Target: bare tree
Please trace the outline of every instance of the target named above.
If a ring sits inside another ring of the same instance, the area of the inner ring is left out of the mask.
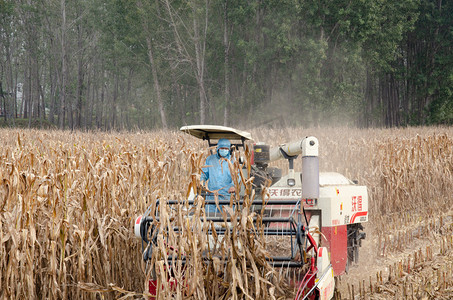
[[[205,75],[205,66],[206,44],[207,33],[209,18],[208,19],[209,5],[209,1],[200,2],[196,0],[187,1],[191,8],[192,26],[189,26],[189,22],[184,22],[183,18],[172,8],[169,0],[164,0],[168,15],[168,21],[173,30],[175,43],[177,48],[177,60],[189,63],[196,79],[198,85],[199,95],[199,105],[200,123],[204,124],[206,120],[207,99],[204,79]],[[182,30],[186,31],[184,36],[187,40],[183,39]]]

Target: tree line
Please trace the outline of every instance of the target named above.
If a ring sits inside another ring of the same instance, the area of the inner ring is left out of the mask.
[[[453,2],[440,0],[338,0],[105,0],[0,0],[0,116],[12,127],[17,119],[45,120],[62,129],[129,130],[139,128],[172,128],[186,124],[209,123],[228,125],[255,126],[278,120],[288,125],[309,126],[342,124],[365,127],[451,124],[453,120]]]

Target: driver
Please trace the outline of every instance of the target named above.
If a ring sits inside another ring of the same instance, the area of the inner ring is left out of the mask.
[[[202,169],[201,180],[204,184],[207,180],[209,190],[218,193],[218,200],[226,200],[230,199],[230,194],[235,192],[235,190],[229,168],[228,161],[231,157],[231,142],[227,139],[221,138],[218,142],[216,149],[216,153],[207,157],[205,165]],[[207,205],[205,207],[206,212],[220,212],[215,204]],[[214,193],[209,193],[206,197],[207,200],[215,199]]]

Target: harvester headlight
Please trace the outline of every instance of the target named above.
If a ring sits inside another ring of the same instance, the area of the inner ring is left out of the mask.
[[[294,178],[291,178],[287,179],[287,185],[293,187],[291,186],[295,186],[295,179]]]

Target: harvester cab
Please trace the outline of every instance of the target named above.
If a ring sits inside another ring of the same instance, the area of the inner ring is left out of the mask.
[[[266,258],[270,265],[286,272],[297,285],[296,299],[330,299],[334,296],[335,282],[334,277],[346,273],[349,265],[358,261],[358,250],[365,235],[361,223],[368,222],[368,196],[366,187],[357,184],[338,173],[319,173],[318,141],[315,137],[309,136],[298,141],[273,147],[260,142],[254,143],[249,169],[248,179],[252,178],[255,198],[251,202],[253,209],[261,215],[255,219],[265,226],[264,237],[270,239],[266,243],[270,248],[271,257]],[[196,125],[181,127],[181,131],[208,142],[210,147],[215,146],[217,141],[222,138],[229,138],[236,149],[245,148],[245,143],[253,140],[250,133],[223,126]],[[149,245],[144,252],[144,259],[150,256],[145,252],[152,248],[152,233],[148,231],[149,224],[158,217],[149,215],[149,211],[137,219],[135,225],[135,234]],[[270,166],[271,162],[286,158],[289,167],[287,173],[283,176],[281,169]],[[231,200],[212,200],[204,199],[205,204],[232,205]],[[209,216],[205,220],[216,223],[227,223],[225,217]],[[300,155],[302,162],[302,171],[294,170],[294,162]],[[231,229],[224,228],[215,232],[217,236]],[[237,210],[243,203],[241,199],[234,204]],[[179,201],[166,201],[170,205],[178,205]],[[153,290],[150,283],[150,292],[155,294],[155,284]],[[196,199],[190,198],[189,204],[195,203]]]

